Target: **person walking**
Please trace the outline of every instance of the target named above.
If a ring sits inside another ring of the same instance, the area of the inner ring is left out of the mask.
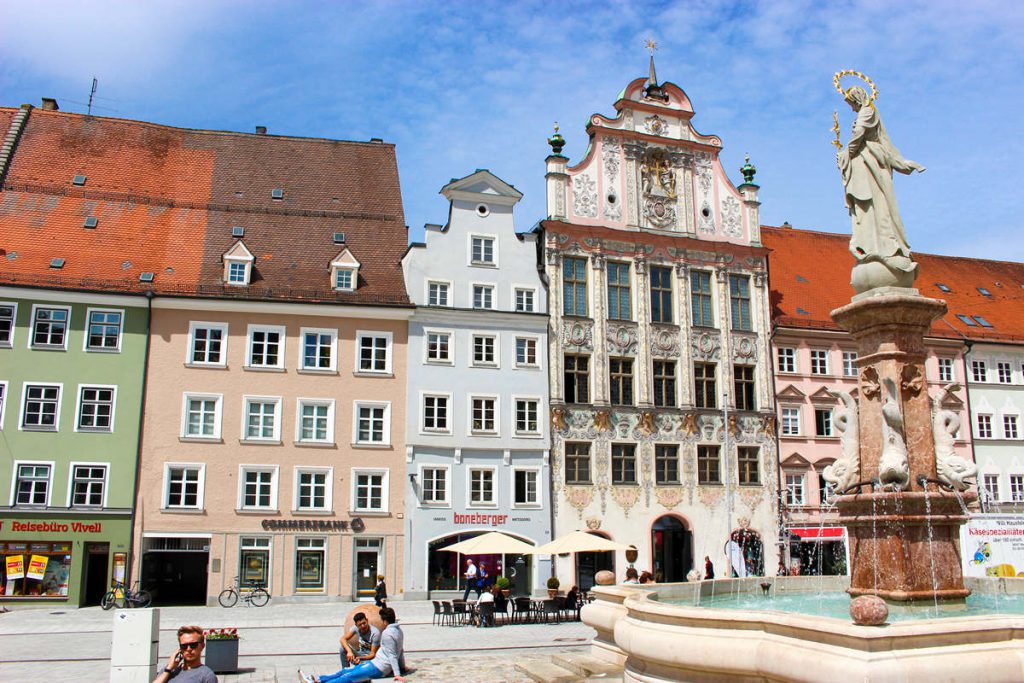
[[[468,601],[470,591],[477,587],[477,569],[472,559],[467,557],[466,562],[466,568],[464,575],[466,586],[463,598],[463,602]]]
[[[709,556],[705,556],[705,580],[711,580],[715,578],[714,566]]]
[[[205,647],[205,638],[203,629],[199,626],[182,626],[177,631],[178,647],[169,657],[166,665],[162,672],[157,675],[152,683],[166,683],[173,680],[177,683],[217,683],[217,677],[211,669],[202,663],[202,653]]]
[[[385,577],[382,575],[378,575],[374,598],[376,607],[387,607],[386,601],[387,597],[387,593],[385,581]]]
[[[483,592],[487,591],[489,584],[489,575],[485,564],[482,562],[479,566],[478,579],[476,589],[478,599]]]

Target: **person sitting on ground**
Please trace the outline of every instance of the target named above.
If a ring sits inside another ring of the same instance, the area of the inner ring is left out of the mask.
[[[362,662],[350,669],[344,669],[336,673],[318,677],[298,671],[302,683],[354,683],[394,676],[394,681],[405,682],[402,674],[405,669],[404,652],[404,634],[396,624],[397,618],[393,608],[381,608],[379,614],[386,627],[382,632],[380,645],[373,659]]]
[[[369,622],[365,613],[357,612],[353,617],[354,624],[340,639],[341,647],[340,654],[343,669],[356,665],[363,661],[369,661],[375,656],[381,642],[381,631]]]
[[[378,575],[374,598],[376,607],[386,607],[387,592],[384,575]]]
[[[625,579],[624,584],[637,584],[639,583],[637,570],[633,567],[629,567],[626,571]]]
[[[154,679],[152,683],[166,683],[173,680],[177,683],[217,683],[217,678],[213,671],[202,663],[202,653],[205,646],[204,630],[199,626],[182,626],[177,631],[178,648],[171,654],[163,671]]]

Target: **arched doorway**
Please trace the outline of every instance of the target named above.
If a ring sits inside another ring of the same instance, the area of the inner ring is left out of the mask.
[[[746,528],[741,528],[733,531],[729,539],[738,544],[741,550],[747,576],[764,576],[764,556],[763,543],[760,536],[756,531]]]
[[[681,582],[686,580],[686,576],[693,566],[692,547],[692,534],[683,521],[673,515],[664,515],[656,520],[651,528],[652,544],[652,572],[657,583]]]
[[[595,576],[598,571],[607,570],[615,572],[615,551],[603,551],[601,552],[582,552],[576,553],[576,584],[581,591],[589,591],[595,584]],[[588,531],[590,534],[611,540],[607,534],[592,531]]]

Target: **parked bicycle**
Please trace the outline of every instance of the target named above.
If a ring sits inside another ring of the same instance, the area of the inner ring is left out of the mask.
[[[152,596],[148,591],[140,589],[139,581],[136,580],[132,588],[128,589],[123,583],[115,582],[113,590],[109,591],[102,597],[100,605],[105,611],[116,607],[120,609],[137,607],[144,608],[149,606],[152,600]]]
[[[245,583],[244,589],[237,575],[234,580],[234,585],[224,590],[219,594],[218,599],[219,604],[223,607],[228,608],[235,606],[240,598],[250,606],[262,607],[268,603],[271,597],[270,593],[266,589],[254,582]]]

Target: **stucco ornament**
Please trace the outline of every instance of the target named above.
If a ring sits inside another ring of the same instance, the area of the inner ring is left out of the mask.
[[[827,390],[829,394],[836,398],[842,403],[842,407],[833,411],[832,420],[833,428],[840,433],[841,457],[825,468],[822,477],[838,491],[844,491],[860,480],[858,406],[849,392]]]
[[[584,217],[597,217],[597,199],[596,184],[593,178],[587,175],[580,175],[575,178],[573,182],[573,207],[577,215]]]
[[[874,102],[877,92],[871,82],[860,74],[840,72],[833,81],[856,115],[851,136],[844,149],[837,140],[837,163],[845,189],[845,201],[851,218],[852,234],[849,249],[856,259],[850,282],[858,293],[881,287],[911,288],[917,274],[917,265],[913,260],[898,208],[893,181],[893,170],[908,175],[914,171],[923,172],[924,166],[905,158],[890,140]],[[859,75],[872,89],[871,97],[860,85],[844,90],[839,86],[839,78],[844,75]]]
[[[893,380],[886,378],[881,380],[886,392],[885,402],[882,408],[882,423],[883,447],[879,462],[879,478],[884,488],[895,490],[903,490],[909,482],[910,477],[907,447],[903,430],[904,426],[903,414],[899,401],[898,388]]]
[[[957,412],[942,408],[942,402],[948,397],[955,396],[961,385],[953,383],[944,386],[937,397],[931,397],[933,417],[933,434],[935,450],[937,477],[947,485],[959,491],[967,490],[971,485],[968,480],[977,477],[977,466],[955,453],[954,448],[955,435],[960,428],[961,420]]]

